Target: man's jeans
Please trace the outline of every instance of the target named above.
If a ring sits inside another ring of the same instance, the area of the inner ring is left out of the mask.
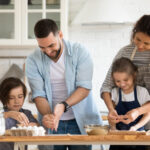
[[[81,134],[81,133],[78,127],[77,123],[75,119],[71,120],[67,120],[63,121],[61,120],[59,121],[59,125],[56,133],[54,130],[54,134]],[[68,150],[91,150],[92,148],[92,146],[90,145],[55,145],[54,148],[54,150],[67,150],[67,146],[68,148]]]

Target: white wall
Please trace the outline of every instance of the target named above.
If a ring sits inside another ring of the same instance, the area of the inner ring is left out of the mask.
[[[97,25],[77,26],[71,26],[69,29],[69,40],[73,41],[77,41],[84,44],[89,50],[93,58],[94,66],[93,86],[93,94],[96,100],[101,111],[105,111],[107,110],[103,100],[100,99],[100,88],[105,78],[107,71],[108,70],[113,58],[116,54],[120,48],[130,43],[130,34],[132,29],[132,25],[126,24],[112,24],[114,25],[109,24],[105,24],[103,25]]]

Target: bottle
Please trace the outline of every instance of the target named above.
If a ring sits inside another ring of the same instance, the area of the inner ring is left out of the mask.
[[[0,135],[4,135],[5,133],[5,122],[4,113],[3,115],[4,110],[1,106],[0,109]]]

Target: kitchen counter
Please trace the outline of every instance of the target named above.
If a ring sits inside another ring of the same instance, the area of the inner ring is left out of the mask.
[[[150,136],[148,135],[71,135],[67,134],[69,135],[63,135],[37,136],[0,136],[0,142],[15,142],[14,150],[18,150],[20,146],[20,150],[24,150],[24,145],[64,145],[81,145],[102,144],[121,145],[150,145]]]

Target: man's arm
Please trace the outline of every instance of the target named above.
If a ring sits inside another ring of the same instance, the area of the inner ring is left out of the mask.
[[[66,101],[69,106],[72,106],[78,103],[88,96],[90,90],[85,88],[79,87],[71,94],[72,95],[68,97]]]
[[[44,123],[46,127],[53,129],[51,130],[55,129],[56,132],[58,127],[59,121],[64,112],[65,108],[64,104],[59,103],[55,106],[53,116],[51,115],[49,115],[49,117],[50,118],[52,119],[47,119],[49,118],[47,117],[44,117],[43,122]],[[88,96],[90,90],[80,87],[79,87],[67,98],[66,103],[70,106],[72,106],[78,103],[84,99],[84,98]]]
[[[50,128],[53,130],[55,127],[55,123],[56,125],[55,120],[54,114],[52,114],[52,112],[50,108],[49,104],[46,98],[42,97],[36,97],[34,100],[37,108],[41,115],[43,116],[42,123],[45,127]],[[55,130],[57,130],[56,128]]]
[[[42,97],[36,97],[34,100],[37,108],[41,115],[44,115],[52,113],[51,112],[51,110],[48,102],[46,98]]]
[[[54,128],[56,132],[58,127],[59,121],[64,112],[65,108],[64,104],[59,103],[55,106],[53,114],[51,114],[51,111],[47,101],[44,100],[44,102],[42,99],[44,99],[43,97],[41,100],[40,102],[38,98],[36,101],[37,101],[36,105],[40,113],[44,115],[43,119],[42,123],[43,121],[44,126],[48,127],[46,128],[51,128],[53,130]],[[90,90],[80,87],[79,87],[71,94],[72,95],[68,97],[66,101],[69,106],[72,106],[78,103],[84,99],[84,98],[88,96]],[[44,107],[44,111],[43,109]]]

